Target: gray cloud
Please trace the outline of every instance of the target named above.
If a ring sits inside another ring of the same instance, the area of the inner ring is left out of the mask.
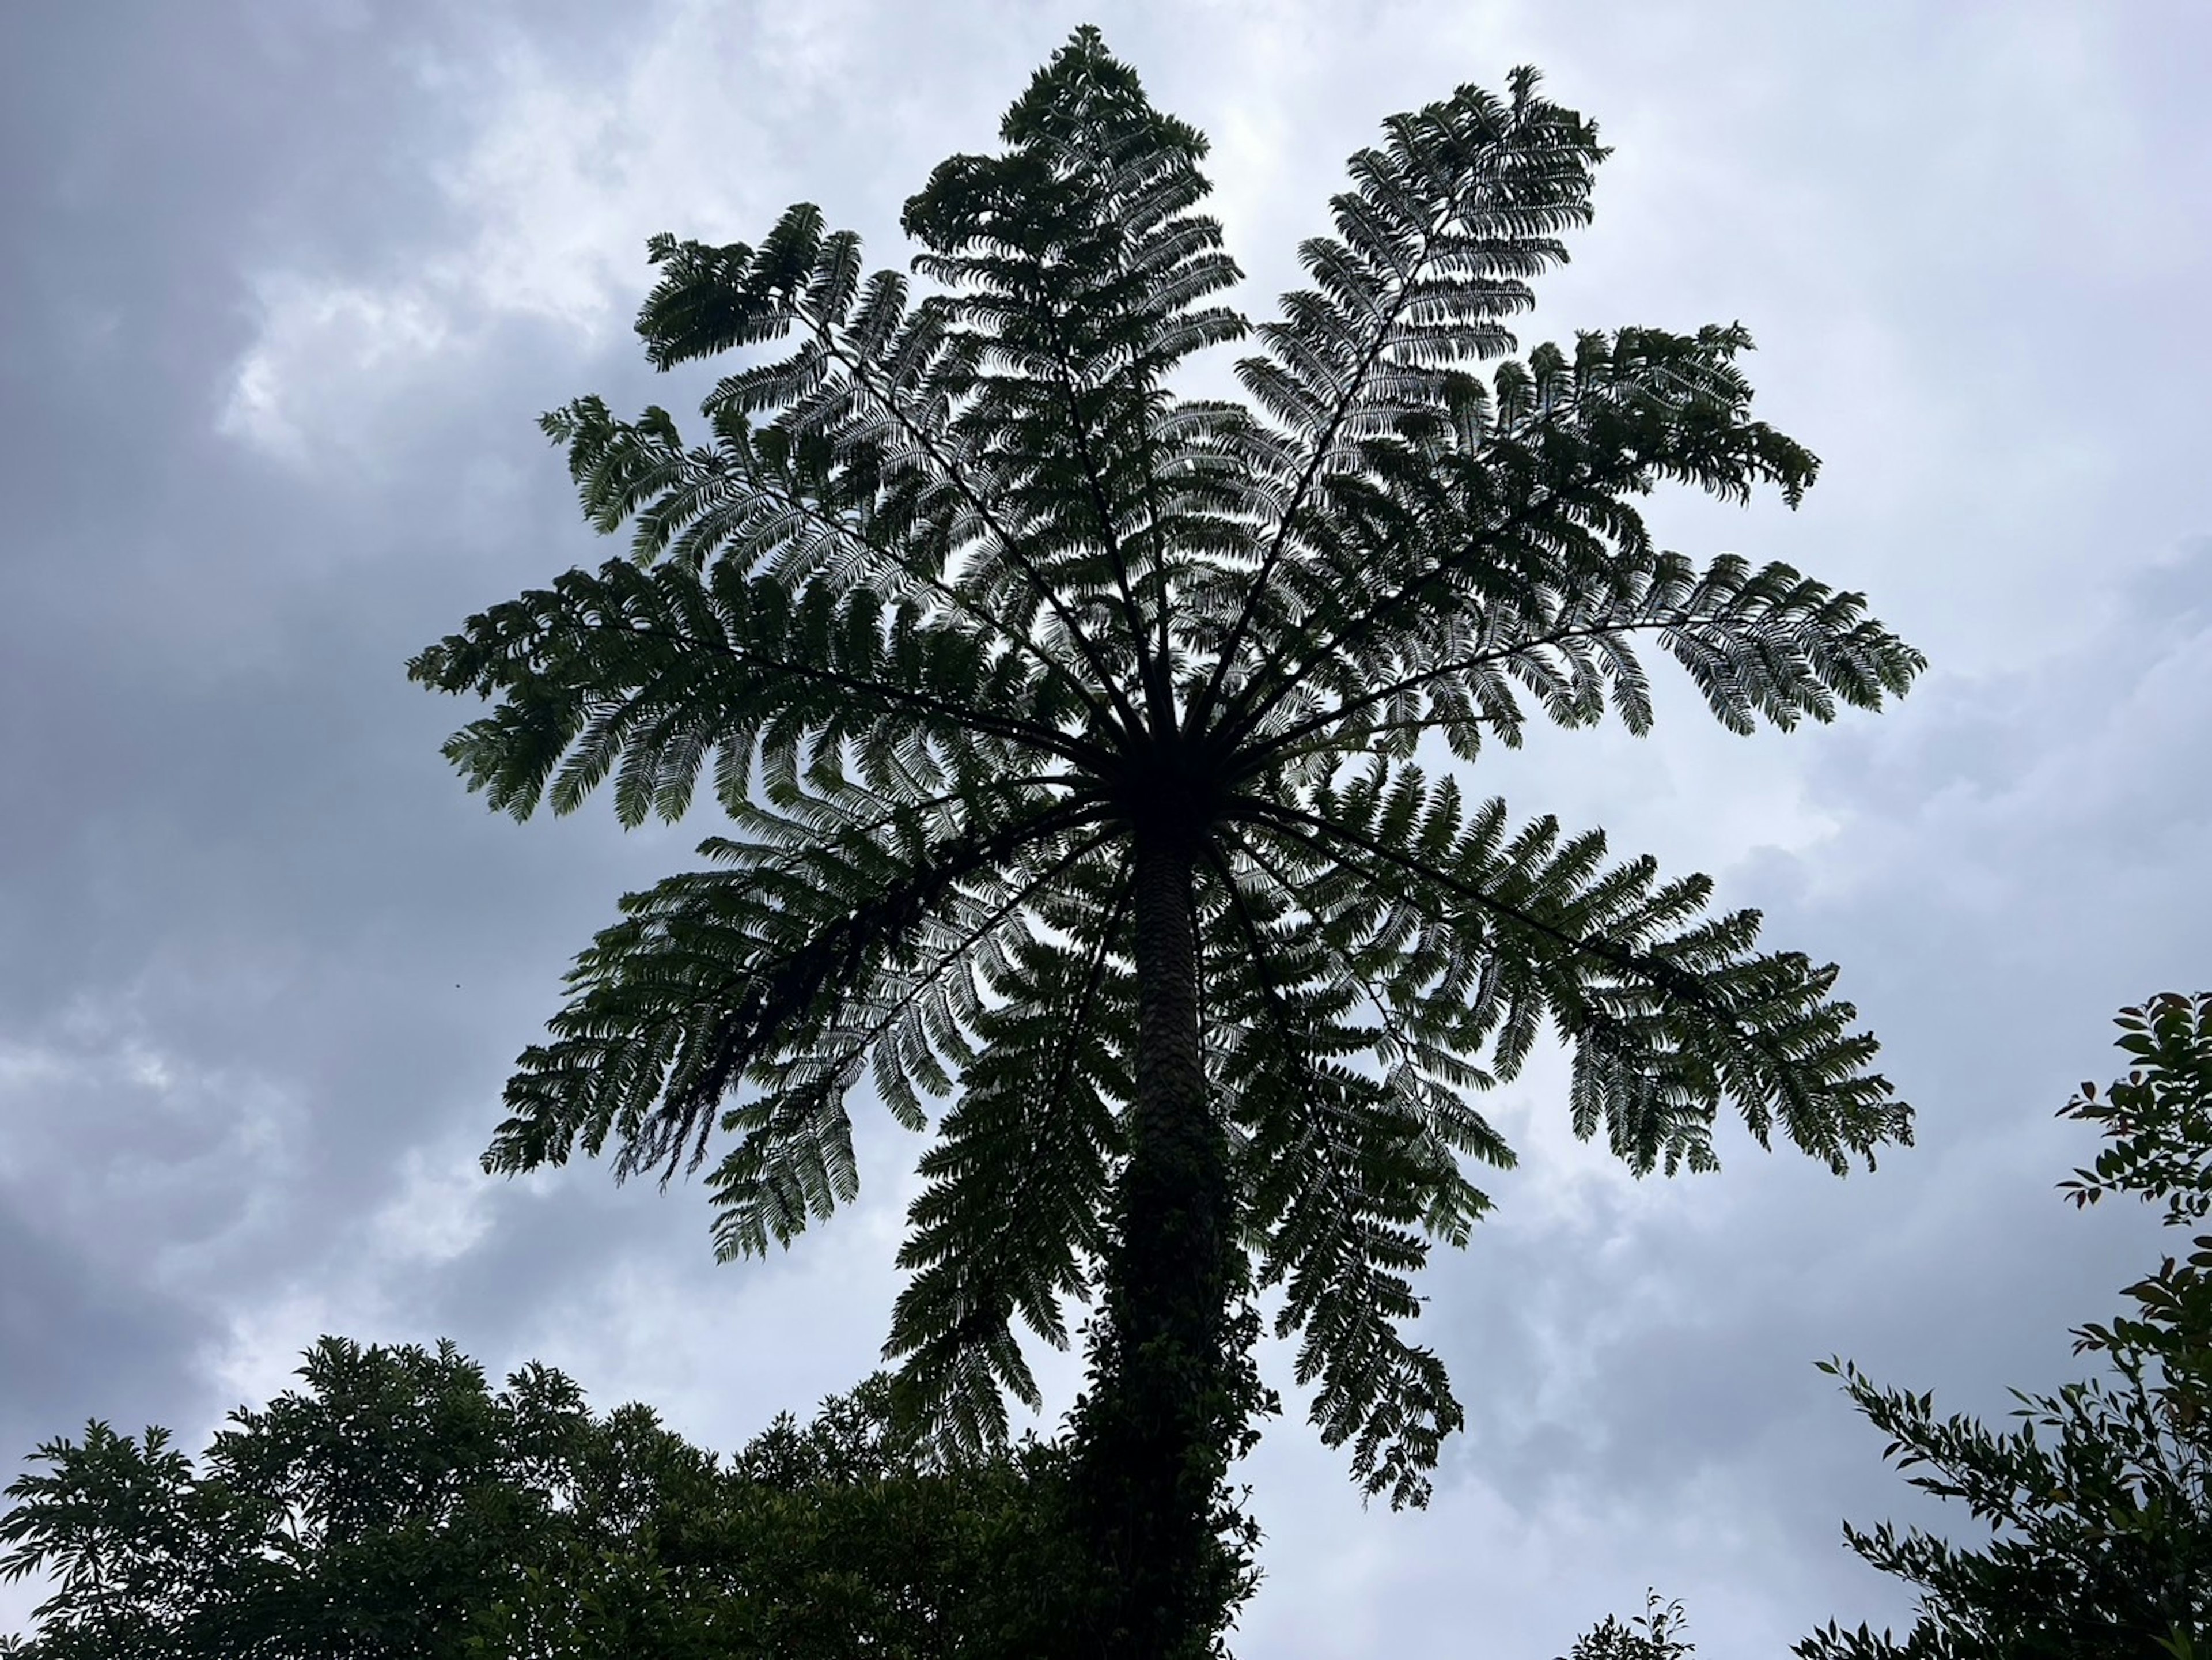
[[[743,236],[805,196],[896,258],[896,206],[939,155],[988,143],[996,112],[1078,15],[1070,7],[481,6],[232,3],[12,9],[0,21],[0,1454],[99,1414],[197,1432],[234,1400],[271,1389],[315,1334],[455,1337],[495,1367],[538,1353],[724,1444],[863,1371],[882,1336],[911,1139],[868,1130],[868,1201],[784,1260],[715,1269],[696,1190],[614,1189],[597,1168],[506,1186],[474,1171],[507,1062],[553,1006],[560,970],[619,893],[683,860],[695,830],[619,835],[600,813],[518,830],[461,795],[435,749],[459,715],[401,683],[404,657],[477,606],[599,553],[529,417],[579,390],[683,403],[634,362],[624,329],[653,229]],[[2086,1148],[2051,1116],[2076,1079],[2110,1073],[2109,1012],[2155,987],[2203,983],[2212,589],[2200,472],[2206,157],[2201,24],[2182,9],[1857,7],[1816,17],[1728,4],[1677,17],[1635,8],[1125,4],[1099,17],[1162,100],[1210,130],[1232,240],[1264,297],[1377,116],[1533,59],[1615,143],[1594,227],[1532,333],[1621,321],[1749,321],[1765,401],[1830,463],[1802,514],[1662,504],[1668,532],[1693,551],[1736,547],[1865,587],[1938,666],[1900,712],[1784,739],[1731,740],[1674,696],[1655,741],[1565,735],[1482,769],[1521,811],[1554,809],[1767,909],[1773,938],[1837,959],[1923,1116],[1921,1145],[1847,1181],[1736,1145],[1719,1177],[1633,1184],[1566,1136],[1544,1070],[1497,1102],[1525,1156],[1470,1251],[1431,1271],[1431,1335],[1453,1362],[1473,1423],[1427,1515],[1362,1513],[1331,1456],[1293,1420],[1253,1462],[1273,1576],[1248,1622],[1250,1654],[1329,1656],[1381,1644],[1539,1657],[1651,1581],[1686,1596],[1706,1653],[1769,1651],[1820,1619],[1898,1609],[1837,1548],[1837,1519],[1910,1511],[1813,1359],[1835,1351],[1980,1409],[2073,1372],[2063,1328],[2098,1312],[2150,1248],[2147,1218],[2067,1212],[2049,1189]]]

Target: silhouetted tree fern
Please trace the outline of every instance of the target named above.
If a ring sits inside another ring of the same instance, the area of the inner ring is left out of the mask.
[[[658,368],[740,350],[690,443],[658,408],[625,422],[588,397],[547,417],[598,527],[632,532],[630,554],[492,609],[414,660],[417,680],[495,703],[447,751],[495,808],[568,812],[605,782],[624,824],[684,814],[702,778],[731,824],[693,870],[637,895],[579,959],[550,1042],[523,1055],[488,1163],[510,1171],[611,1151],[618,1173],[710,1165],[719,1249],[732,1257],[784,1243],[856,1191],[848,1094],[865,1079],[902,1124],[933,1128],[889,1344],[909,1402],[956,1444],[1002,1438],[1007,1396],[1037,1402],[1017,1325],[1064,1345],[1071,1303],[1101,1297],[1079,1419],[1099,1560],[1122,1590],[1116,1653],[1202,1648],[1234,1589],[1221,1482],[1261,1400],[1249,1365],[1254,1291],[1275,1286],[1315,1421],[1370,1492],[1417,1503],[1460,1410],[1436,1354],[1408,1340],[1413,1275],[1436,1239],[1461,1243],[1490,1203],[1468,1171],[1512,1159],[1474,1098],[1520,1068],[1548,1025],[1572,1052],[1571,1121],[1640,1171],[1709,1168],[1722,1104],[1840,1170],[1910,1128],[1828,967],[1759,948],[1754,913],[1709,913],[1710,885],[1480,800],[1417,753],[1426,737],[1466,762],[1529,724],[1651,723],[1641,642],[1674,657],[1725,725],[1788,727],[1904,691],[1922,660],[1844,593],[1781,565],[1692,561],[1654,545],[1635,503],[1669,481],[1735,501],[1765,485],[1796,502],[1815,458],[1749,413],[1741,328],[1591,333],[1520,356],[1507,325],[1589,211],[1595,129],[1540,96],[1533,71],[1389,119],[1301,258],[1312,283],[1256,329],[1218,298],[1239,277],[1201,203],[1203,137],[1161,112],[1088,28],[1055,55],[1005,119],[1000,153],[948,160],[905,208],[919,277],[864,271],[859,240],[797,205],[756,246],[658,240],[640,331]],[[1170,382],[1192,353],[1249,338],[1242,403],[1181,397]]]

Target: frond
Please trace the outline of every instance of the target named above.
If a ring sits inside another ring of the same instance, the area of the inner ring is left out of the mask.
[[[1275,635],[1282,620],[1277,573],[1310,556],[1334,477],[1367,471],[1367,445],[1413,419],[1434,419],[1459,407],[1462,363],[1503,356],[1516,344],[1504,320],[1534,304],[1529,279],[1566,258],[1559,234],[1588,221],[1595,167],[1604,154],[1590,123],[1539,96],[1534,71],[1516,70],[1506,100],[1464,86],[1450,99],[1385,121],[1386,144],[1358,152],[1348,162],[1355,189],[1331,199],[1337,234],[1302,244],[1300,259],[1316,287],[1284,296],[1284,318],[1258,330],[1264,355],[1239,363],[1244,389],[1283,431],[1270,468],[1284,480],[1281,501],[1199,702],[1205,713],[1242,669],[1248,641]]]
[[[1487,737],[1517,747],[1528,720],[1527,701],[1559,726],[1592,725],[1609,710],[1638,736],[1652,725],[1651,685],[1637,647],[1650,639],[1686,669],[1717,721],[1745,734],[1764,722],[1787,731],[1806,718],[1829,722],[1843,706],[1874,709],[1907,690],[1926,660],[1866,612],[1863,594],[1837,591],[1778,561],[1755,570],[1736,556],[1720,556],[1700,573],[1681,555],[1638,550],[1578,575],[1537,559],[1440,573],[1427,624],[1392,642],[1388,657],[1378,651],[1304,679],[1300,696],[1273,706],[1249,751],[1253,766],[1309,750],[1408,756],[1419,733],[1438,733],[1462,758],[1473,759]]]
[[[962,1073],[962,1095],[919,1167],[927,1184],[909,1209],[910,1232],[898,1262],[912,1276],[896,1306],[885,1358],[901,1361],[900,1396],[939,1443],[971,1451],[1005,1441],[1006,1392],[1036,1409],[1042,1401],[1012,1327],[1015,1317],[1056,1348],[1067,1345],[1064,1304],[1089,1295],[1091,1266],[1100,1256],[1134,1038],[1133,996],[1127,964],[1126,879],[1121,870],[1100,864],[1088,886],[1064,885],[1049,907],[1050,934],[1027,933],[1012,940],[986,977],[987,1002],[974,1018],[975,1054]]]
[[[843,1097],[872,1058],[893,1104],[919,1125],[917,1088],[937,1093],[947,1081],[943,1056],[963,1056],[961,1034],[981,1017],[972,965],[994,942],[1024,929],[1023,912],[1097,844],[1085,809],[1030,792],[915,806],[848,789],[816,805],[810,832],[711,842],[704,849],[720,867],[680,875],[623,901],[624,920],[602,933],[571,970],[572,1000],[550,1024],[553,1042],[525,1051],[506,1092],[509,1112],[484,1159],[488,1169],[517,1172],[615,1145],[617,1173],[698,1164],[716,1126],[740,1140],[713,1174],[719,1249],[726,1256],[762,1253],[851,1197],[854,1178]]]
[[[1925,660],[1864,613],[1863,596],[1838,593],[1778,563],[1756,570],[1730,556],[1698,572],[1680,556],[1655,549],[1632,499],[1670,481],[1735,500],[1766,483],[1794,502],[1818,471],[1812,455],[1748,413],[1750,390],[1735,360],[1750,344],[1741,330],[1710,328],[1691,337],[1637,330],[1580,337],[1572,359],[1552,347],[1498,367],[1488,388],[1468,377],[1454,412],[1365,443],[1363,471],[1332,478],[1313,509],[1317,528],[1283,570],[1282,611],[1254,660],[1223,674],[1235,688],[1227,729],[1239,733],[1326,725],[1334,710],[1367,711],[1403,694],[1468,756],[1486,733],[1518,741],[1520,689],[1562,724],[1586,724],[1611,707],[1636,731],[1649,727],[1649,690],[1632,636],[1650,631],[1690,670],[1717,716],[1734,727],[1832,717],[1838,702],[1871,708],[1906,689]]]
[[[493,806],[524,818],[542,801],[566,813],[611,775],[618,814],[626,824],[682,815],[710,757],[725,810],[742,812],[752,779],[789,779],[805,769],[841,775],[848,761],[875,779],[907,775],[938,788],[946,778],[1023,771],[1039,760],[1086,752],[1068,732],[1079,707],[1018,654],[993,654],[973,635],[935,620],[918,604],[888,605],[866,587],[842,594],[823,581],[799,588],[723,563],[704,572],[681,562],[647,569],[614,560],[595,574],[576,571],[481,615],[409,665],[411,677],[448,691],[471,690],[496,701],[495,709],[448,741],[447,756]]]
[[[1711,1127],[1723,1103],[1732,1104],[1763,1145],[1778,1122],[1790,1140],[1840,1172],[1854,1157],[1871,1164],[1879,1145],[1910,1141],[1911,1112],[1869,1065],[1876,1048],[1850,1004],[1830,996],[1837,971],[1794,953],[1759,952],[1755,912],[1705,915],[1711,885],[1702,877],[1663,883],[1648,858],[1608,866],[1599,832],[1562,840],[1555,822],[1540,818],[1509,838],[1502,803],[1462,814],[1449,783],[1430,784],[1415,768],[1378,762],[1343,786],[1319,785],[1304,806],[1256,806],[1250,817],[1255,835],[1328,862],[1371,894],[1370,905],[1399,904],[1420,917],[1422,939],[1483,994],[1472,1014],[1486,1037],[1485,1067],[1501,1079],[1516,1071],[1547,1020],[1567,1040],[1574,1060],[1571,1107],[1578,1134],[1605,1131],[1611,1147],[1636,1171],[1712,1168]]]
[[[1328,1445],[1350,1445],[1355,1479],[1399,1505],[1423,1503],[1441,1442],[1464,1418],[1436,1355],[1406,1341],[1401,1328],[1420,1311],[1411,1282],[1434,1237],[1461,1243],[1490,1201],[1462,1174],[1465,1156],[1510,1165],[1513,1156],[1462,1095],[1481,1079],[1455,1054],[1449,1035],[1460,1018],[1456,999],[1431,995],[1432,974],[1402,952],[1402,917],[1340,904],[1307,884],[1323,872],[1314,860],[1261,861],[1249,857],[1216,867],[1221,893],[1208,962],[1215,1038],[1215,1085],[1237,1131],[1246,1229],[1261,1263],[1260,1283],[1285,1287],[1277,1335],[1300,1335],[1297,1381],[1315,1388],[1312,1417]]]
[[[1110,658],[1128,664],[1156,719],[1168,710],[1170,586],[1184,534],[1212,510],[1188,489],[1193,474],[1176,429],[1158,421],[1164,379],[1189,354],[1243,335],[1244,319],[1206,301],[1239,279],[1216,222],[1193,210],[1212,187],[1197,168],[1206,144],[1195,131],[1152,107],[1133,73],[1106,52],[1095,33],[1079,33],[1042,71],[1005,120],[1001,155],[953,156],[906,205],[902,226],[924,247],[915,266],[951,289],[952,313],[989,344],[953,430],[1001,485],[1002,510],[1026,556],[1050,576],[1079,615],[1088,605],[1114,621]]]

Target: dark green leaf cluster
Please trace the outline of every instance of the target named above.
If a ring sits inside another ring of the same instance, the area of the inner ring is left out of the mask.
[[[2170,993],[2120,1013],[2118,1046],[2135,1061],[2128,1076],[2114,1082],[2100,1098],[2094,1085],[2087,1081],[2063,1115],[2094,1126],[2108,1142],[2089,1169],[2079,1170],[2060,1188],[2082,1207],[2111,1195],[2129,1194],[2164,1203],[2168,1225],[2185,1225],[2212,1214],[2212,994],[2190,998]]]
[[[1256,330],[1221,298],[1238,275],[1203,204],[1202,138],[1164,114],[1087,29],[1056,55],[1006,117],[999,154],[946,161],[905,210],[918,276],[865,271],[858,240],[794,206],[757,246],[659,240],[640,331],[656,366],[738,354],[706,396],[698,442],[659,409],[624,422],[590,398],[547,417],[594,525],[632,534],[629,556],[487,611],[414,660],[421,682],[492,703],[447,751],[468,782],[507,812],[568,811],[607,781],[624,823],[684,813],[704,778],[729,825],[695,870],[636,896],[579,961],[549,1041],[523,1055],[488,1163],[512,1171],[608,1149],[620,1171],[711,1166],[723,1251],[764,1251],[854,1195],[849,1091],[869,1081],[902,1122],[933,1125],[890,1342],[904,1397],[953,1448],[993,1445],[1006,1434],[1004,1395],[1036,1399],[1018,1333],[1066,1342],[1068,1304],[1095,1292],[1132,1103],[1138,999],[1129,885],[1139,844],[1188,855],[1198,915],[1207,1086],[1232,1144],[1240,1227],[1328,1435],[1370,1490],[1415,1501],[1460,1411],[1437,1357],[1405,1338],[1430,1244],[1463,1242],[1487,1202],[1466,1172],[1511,1157],[1471,1098],[1515,1075],[1547,1030],[1574,1051],[1573,1122],[1641,1170],[1707,1167],[1724,1104],[1840,1169],[1910,1129],[1828,968],[1759,948],[1753,914],[1706,915],[1709,884],[1607,859],[1603,838],[1477,807],[1417,764],[1424,733],[1464,757],[1529,724],[1651,723],[1644,643],[1670,654],[1730,728],[1820,721],[1903,691],[1922,664],[1863,604],[1779,564],[1692,561],[1655,545],[1635,503],[1663,483],[1736,500],[1770,485],[1795,502],[1816,471],[1803,448],[1750,415],[1741,328],[1593,334],[1522,355],[1507,326],[1589,210],[1595,131],[1518,72],[1502,98],[1474,88],[1389,123],[1301,257],[1310,282]],[[1244,403],[1184,398],[1171,379],[1193,352],[1249,336]]]
[[[1881,1388],[1848,1363],[1828,1363],[1858,1408],[1887,1438],[1885,1452],[1921,1491],[1962,1504],[1990,1536],[1970,1545],[1885,1523],[1870,1530],[1846,1526],[1847,1542],[1865,1560],[1920,1590],[1920,1617],[1903,1638],[1832,1624],[1796,1647],[1809,1660],[2087,1660],[2120,1655],[2187,1657],[2212,1651],[2212,1237],[2197,1237],[2187,1256],[2126,1290],[2133,1313],[2077,1329],[2077,1350],[2103,1354],[2109,1375],[2045,1394],[2019,1394],[2011,1431],[1994,1430],[1966,1414],[1938,1415],[1930,1395]],[[2108,1140],[2094,1166],[2063,1185],[2079,1204],[2123,1193],[2165,1206],[2169,1225],[2201,1220],[2212,1160],[2212,995],[2166,994],[2120,1014],[2121,1046],[2138,1065],[2101,1097],[2087,1084],[2063,1115],[2095,1124]]]
[[[302,1389],[233,1416],[196,1466],[157,1428],[136,1439],[94,1422],[81,1438],[47,1442],[8,1491],[0,1574],[47,1574],[51,1590],[25,1639],[0,1639],[0,1650],[33,1660],[283,1660],[391,1655],[533,1660],[706,1660],[709,1657],[1049,1654],[1085,1608],[1082,1565],[1066,1542],[1059,1453],[1032,1444],[991,1462],[946,1466],[894,1427],[884,1379],[830,1400],[810,1425],[782,1418],[726,1463],[690,1445],[637,1405],[594,1415],[562,1374],[532,1365],[496,1390],[453,1347],[380,1348],[325,1339],[307,1355]]]
[[[1696,1651],[1684,1633],[1687,1627],[1680,1601],[1662,1601],[1655,1591],[1647,1593],[1645,1613],[1625,1621],[1611,1614],[1575,1641],[1565,1660],[1686,1660]]]

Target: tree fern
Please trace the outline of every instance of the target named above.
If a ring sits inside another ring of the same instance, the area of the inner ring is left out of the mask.
[[[1071,1342],[1071,1306],[1097,1298],[1083,1408],[1098,1544],[1130,1652],[1201,1647],[1232,1589],[1212,1544],[1223,1472],[1255,1408],[1246,1299],[1271,1289],[1317,1426],[1370,1492],[1417,1503],[1461,1410],[1437,1356],[1410,1341],[1416,1274],[1434,1242],[1463,1244],[1490,1203],[1470,1172],[1513,1158],[1474,1103],[1556,1031],[1571,1053],[1571,1122],[1640,1171],[1709,1169],[1723,1106],[1841,1171],[1911,1127],[1826,966],[1760,948],[1755,913],[1710,911],[1711,883],[1609,856],[1604,837],[1468,799],[1422,739],[1466,762],[1531,725],[1652,724],[1646,646],[1674,658],[1724,726],[1788,727],[1904,692],[1922,660],[1843,593],[1779,563],[1691,560],[1654,544],[1637,502],[1669,483],[1735,501],[1770,486],[1794,504],[1817,471],[1810,453],[1751,415],[1741,329],[1622,330],[1521,353],[1508,325],[1589,211],[1595,129],[1541,97],[1532,71],[1390,119],[1300,258],[1310,282],[1256,330],[1222,300],[1239,276],[1203,203],[1202,137],[1158,111],[1088,29],[1056,54],[1006,118],[1000,152],[946,161],[905,210],[916,276],[865,271],[859,240],[794,206],[757,246],[659,239],[639,332],[658,368],[738,353],[705,398],[700,442],[658,408],[625,422],[589,397],[546,417],[594,526],[631,535],[629,553],[487,611],[413,661],[416,679],[493,705],[447,746],[466,782],[505,812],[570,811],[604,785],[624,824],[684,815],[703,781],[728,824],[692,870],[636,896],[578,961],[548,1042],[524,1052],[487,1163],[516,1171],[585,1152],[665,1176],[706,1161],[726,1256],[781,1246],[855,1194],[848,1097],[864,1082],[928,1144],[890,1341],[908,1408],[956,1447],[1002,1438],[1007,1396],[1038,1400],[1018,1333]],[[1192,353],[1248,339],[1242,404],[1180,396],[1173,374]]]

